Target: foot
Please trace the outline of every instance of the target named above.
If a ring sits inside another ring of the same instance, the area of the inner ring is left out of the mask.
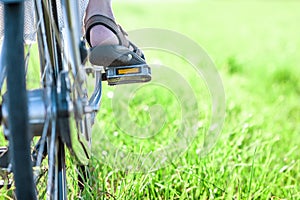
[[[90,31],[90,42],[92,47],[104,45],[115,45],[119,44],[119,41],[116,35],[110,30],[106,27],[101,25],[97,25],[93,27],[92,27]]]
[[[110,46],[115,46],[113,49],[117,51],[116,46],[118,46],[122,49],[119,53],[126,51],[130,51],[131,56],[138,58],[139,57],[144,61],[145,59],[142,51],[127,38],[127,33],[115,22],[114,18],[107,16],[98,14],[93,16],[86,20],[85,24],[86,38],[87,41],[91,47],[97,47]]]

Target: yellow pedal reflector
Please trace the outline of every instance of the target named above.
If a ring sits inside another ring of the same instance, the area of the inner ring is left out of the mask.
[[[117,69],[117,74],[119,75],[132,74],[136,74],[141,72],[141,68],[120,68],[122,69]]]
[[[106,70],[106,79],[108,83],[108,85],[116,85],[123,84],[136,83],[147,82],[151,80],[151,70],[149,66],[144,63],[139,65],[125,66],[115,66],[107,67]]]

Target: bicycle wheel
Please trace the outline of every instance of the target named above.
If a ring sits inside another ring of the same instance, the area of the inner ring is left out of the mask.
[[[76,21],[71,24],[75,6],[71,0],[62,0],[61,5],[57,5],[55,0],[44,1],[36,0],[34,4],[38,23],[36,27],[40,62],[40,87],[26,92],[25,85],[25,71],[27,67],[24,61],[23,30],[21,29],[23,21],[23,4],[19,5],[18,23],[16,23],[16,8],[9,10],[6,18],[10,20],[6,22],[4,46],[7,64],[7,78],[8,92],[3,97],[1,109],[5,135],[10,139],[9,150],[12,154],[12,163],[16,189],[17,199],[45,199],[67,199],[65,156],[65,145],[69,147],[70,151],[77,159],[80,165],[87,165],[89,157],[90,132],[93,117],[98,108],[101,97],[101,85],[96,87],[91,99],[87,99],[87,95],[84,85],[84,72],[81,68],[80,39],[78,32],[72,30]],[[61,25],[58,18],[59,13],[65,16],[65,24]],[[20,33],[16,41],[16,32]],[[21,122],[15,121],[18,116]],[[23,55],[15,59],[16,55]],[[68,47],[71,51],[65,51]],[[102,76],[98,72],[97,77]],[[101,79],[97,79],[101,84]],[[27,132],[29,126],[30,133]]]

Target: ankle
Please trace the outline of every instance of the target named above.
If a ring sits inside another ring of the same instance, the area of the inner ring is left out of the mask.
[[[90,18],[95,15],[96,15],[100,14],[108,17],[114,20],[115,20],[112,8],[112,1],[110,0],[89,0],[89,2],[86,9],[85,17],[84,22],[85,22]]]

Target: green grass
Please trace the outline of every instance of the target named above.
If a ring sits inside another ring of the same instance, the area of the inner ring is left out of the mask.
[[[174,30],[186,35],[200,44],[215,61],[223,80],[226,94],[226,118],[223,130],[216,145],[206,157],[198,157],[198,143],[192,144],[189,150],[173,164],[150,174],[125,174],[121,172],[101,173],[107,180],[99,177],[97,181],[105,181],[100,190],[104,190],[112,194],[118,199],[300,199],[300,189],[299,185],[300,177],[298,172],[300,168],[298,156],[299,142],[298,138],[300,129],[299,78],[300,71],[299,66],[300,58],[297,53],[300,52],[300,29],[298,25],[300,15],[297,10],[300,4],[294,1],[270,1],[266,2],[254,1],[201,1],[203,2],[150,3],[146,2],[133,4],[121,3],[115,6],[117,18],[122,25],[128,29],[134,29],[148,27],[164,28]],[[165,62],[173,64],[177,62],[170,60]],[[104,98],[103,109],[107,107]],[[115,185],[108,184],[112,179]],[[165,59],[172,59],[166,55]]]
[[[77,172],[72,162],[68,159],[68,183],[70,199],[104,199],[296,199],[300,199],[300,166],[299,159],[300,107],[300,63],[300,23],[299,1],[194,1],[166,3],[146,2],[118,2],[114,6],[118,22],[127,30],[150,27],[170,29],[186,35],[203,47],[215,62],[223,80],[226,96],[226,117],[222,133],[214,147],[207,156],[199,157],[199,150],[202,139],[200,134],[208,128],[209,108],[208,95],[202,82],[197,82],[195,77],[184,74],[192,85],[199,103],[206,112],[198,118],[205,123],[199,133],[200,137],[191,144],[190,148],[171,164],[159,170],[147,173],[131,173],[117,169],[102,162],[102,158],[93,158],[90,165],[88,185],[91,189],[79,194],[77,183]],[[162,134],[150,140],[137,140],[124,134],[115,123],[115,118],[112,114],[111,99],[107,98],[108,93],[117,89],[105,86],[102,106],[98,116],[99,121],[96,126],[94,140],[104,138],[99,134],[105,134],[115,146],[124,146],[133,152],[148,151],[167,144],[169,138],[176,138],[175,131],[179,129],[176,122],[180,112],[172,112],[178,105],[178,101],[171,95],[159,95],[169,93],[159,88],[147,88],[129,103],[129,119],[142,126],[150,123],[149,115],[143,111],[145,104],[152,106],[158,103],[168,108],[165,116],[169,125],[162,130]],[[148,52],[149,63],[158,59],[180,69],[188,64],[183,61],[177,60],[171,56]],[[8,192],[1,188],[3,200]]]

